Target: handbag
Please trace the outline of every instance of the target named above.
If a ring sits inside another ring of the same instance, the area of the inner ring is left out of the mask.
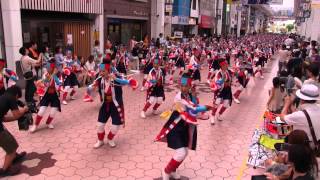
[[[311,119],[307,111],[305,110],[306,109],[302,110],[305,115],[307,119],[310,130],[312,137],[313,142],[315,146],[314,152],[317,157],[320,157],[320,144],[319,140],[317,140],[314,129],[312,124]]]
[[[33,77],[32,67],[31,66],[31,71],[29,71],[25,72],[25,71],[22,64],[22,60],[20,61],[20,65],[23,75],[23,76],[25,80],[31,80]]]

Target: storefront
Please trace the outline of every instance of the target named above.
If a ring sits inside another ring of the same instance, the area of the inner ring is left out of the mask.
[[[134,36],[137,41],[141,41],[148,34],[150,38],[151,28],[150,16],[151,6],[151,2],[148,0],[134,0],[130,1],[126,0],[104,0],[105,24],[105,34],[111,42],[118,44],[123,44],[128,45],[129,40]]]
[[[198,30],[199,35],[204,35],[211,36],[212,34],[212,33],[214,26],[214,18],[210,16],[202,15],[200,17],[199,29]]]
[[[93,47],[93,42],[95,39],[93,36],[92,30],[94,23],[94,19],[84,14],[79,13],[75,13],[57,12],[52,14],[42,11],[38,11],[22,10],[21,13],[22,29],[22,33],[23,43],[26,47],[32,41],[37,43],[40,51],[44,46],[48,46],[51,50],[51,52],[54,52],[54,48],[58,46],[62,47],[63,49],[67,49],[71,50],[76,54],[80,56],[84,56],[86,59],[91,53],[91,47]]]
[[[172,26],[172,33],[175,34],[181,34],[182,31],[183,36],[188,36],[192,34],[192,32],[191,30],[193,25],[189,24],[190,20],[190,6],[191,1],[189,0],[183,0],[179,1],[174,1],[173,6],[172,18],[171,22]],[[194,22],[194,20],[191,20],[191,22]]]
[[[54,49],[56,46],[69,47],[67,48],[73,50],[75,54],[86,57],[90,55],[93,47],[94,41],[99,39],[100,43],[100,49],[102,52],[104,38],[102,33],[98,32],[104,32],[103,15],[103,0],[89,0],[83,1],[59,0],[11,0],[9,1],[2,1],[1,8],[2,12],[5,42],[5,49],[8,67],[12,69],[16,69],[18,60],[20,59],[19,48],[24,45],[28,44],[32,41],[37,42],[39,47],[47,45]]]

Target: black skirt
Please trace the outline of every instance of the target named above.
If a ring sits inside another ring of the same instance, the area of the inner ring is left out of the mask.
[[[113,102],[103,102],[103,103],[99,111],[98,120],[98,122],[105,123],[107,122],[110,117],[111,117],[112,123],[114,125],[120,125],[124,123],[121,120],[120,114],[117,108]],[[123,105],[119,105],[122,106],[119,108],[123,107]]]
[[[232,91],[230,86],[226,87],[224,87],[222,91],[218,93],[220,94],[217,95],[218,98],[222,98],[224,100],[232,100]]]
[[[201,77],[199,69],[198,69],[194,70],[194,71],[192,75],[192,79],[194,80],[198,80],[201,81]]]
[[[153,67],[152,63],[148,63],[144,68],[143,74],[144,73],[145,74],[149,74],[149,73]]]
[[[164,88],[163,85],[159,85],[161,86],[154,86],[150,87],[149,91],[149,93],[150,91],[149,96],[159,97],[163,97],[165,96],[164,92]]]
[[[178,58],[176,61],[175,66],[179,68],[183,68],[181,67],[185,68],[185,63],[183,59],[184,58]]]
[[[48,107],[50,105],[52,107],[58,108],[59,112],[61,112],[61,107],[60,100],[57,93],[50,94],[46,92],[45,94],[40,101],[39,106],[44,106]]]
[[[74,86],[78,86],[79,84],[79,82],[78,81],[75,73],[71,72],[71,74],[65,77],[64,83],[64,87],[69,86],[73,87]]]

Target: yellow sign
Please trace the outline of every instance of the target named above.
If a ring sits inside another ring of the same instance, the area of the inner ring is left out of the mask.
[[[232,0],[227,0],[227,4],[232,4]]]

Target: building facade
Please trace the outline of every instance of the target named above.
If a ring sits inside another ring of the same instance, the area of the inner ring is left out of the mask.
[[[1,8],[3,20],[4,37],[5,45],[5,51],[8,67],[15,69],[15,61],[19,60],[21,56],[18,51],[21,46],[28,44],[32,41],[37,43],[39,47],[48,46],[53,50],[57,46],[68,48],[78,55],[86,57],[90,55],[95,40],[99,40],[101,43],[100,48],[103,49],[103,33],[104,29],[103,18],[103,0],[88,0],[84,1],[68,0],[58,0],[60,1],[44,0],[39,1],[37,0],[1,0]]]
[[[202,35],[206,34],[207,35],[212,35],[215,33],[216,21],[215,16],[216,18],[216,0],[200,0],[200,12],[198,30],[199,34]]]
[[[143,40],[146,35],[148,35],[150,39],[151,31],[151,0],[104,0],[104,11],[105,35],[108,39],[117,44],[128,44],[129,41],[134,35],[137,41]]]
[[[296,17],[296,21],[297,29],[296,28],[297,33],[309,40],[311,40],[320,41],[320,25],[318,17],[320,17],[320,1],[316,0],[312,1],[299,0],[295,0],[294,13]]]

